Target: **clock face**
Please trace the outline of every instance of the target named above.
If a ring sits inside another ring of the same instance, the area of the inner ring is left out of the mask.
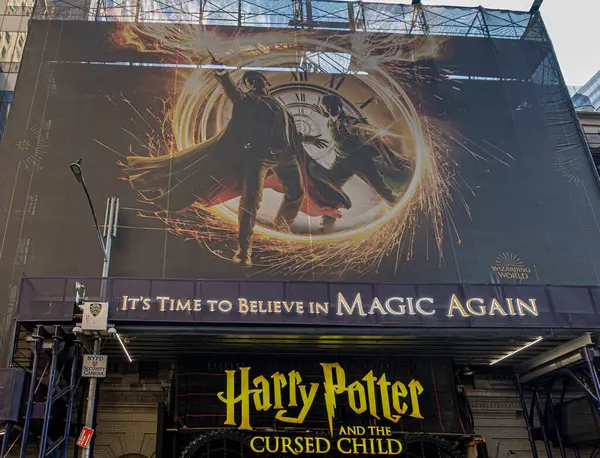
[[[286,72],[272,72],[266,75],[270,83],[269,92],[288,112],[293,118],[299,133],[306,136],[317,136],[327,142],[327,146],[320,148],[311,144],[304,145],[308,154],[329,171],[339,154],[335,148],[327,117],[319,113],[315,108],[320,105],[322,98],[327,95],[335,95],[341,99],[345,114],[352,117],[365,120],[371,128],[383,135],[393,130],[398,135],[387,135],[385,141],[391,149],[407,152],[400,133],[408,129],[401,120],[395,119],[390,110],[383,104],[378,102],[377,98],[368,85],[353,75],[305,74],[305,80],[299,80],[296,73],[291,77]],[[344,232],[361,228],[383,217],[390,211],[390,207],[369,184],[354,174],[349,180],[341,185],[342,190],[347,194],[352,203],[352,208],[342,211],[342,216],[329,231],[333,232]],[[267,227],[271,226],[283,198],[282,194],[271,189],[265,189],[257,219],[257,223]],[[313,234],[321,231],[321,218],[300,213],[291,227],[295,234]],[[232,216],[236,214],[239,204],[239,197],[224,204]],[[232,107],[224,106],[223,124],[229,120]]]
[[[434,211],[436,240],[441,240],[438,208],[444,203],[436,158],[430,154],[429,139],[423,132],[424,121],[406,91],[413,73],[402,68],[406,50],[388,39],[378,40],[367,34],[336,34],[332,36],[310,31],[272,31],[240,33],[226,40],[222,32],[206,31],[182,41],[192,46],[190,61],[201,63],[178,75],[172,97],[165,105],[166,122],[157,135],[151,134],[148,149],[149,163],[161,164],[149,173],[136,173],[136,166],[127,170],[133,185],[142,185],[141,197],[192,205],[178,212],[172,206],[155,213],[171,232],[191,238],[216,255],[230,260],[235,245],[252,238],[252,265],[303,274],[317,265],[328,269],[340,266],[351,269],[361,265],[373,265],[384,255],[410,249],[422,212]],[[283,201],[286,186],[304,186],[304,197],[297,215],[293,202],[287,209],[291,227],[274,221]],[[242,76],[259,81],[268,80],[268,98],[239,95],[248,90]],[[294,154],[300,154],[298,168],[302,181],[295,175],[277,176],[277,166],[290,165]],[[163,32],[144,30],[138,32],[154,47]],[[240,208],[241,195],[248,200],[246,208]],[[179,56],[180,49],[169,48],[168,53]],[[295,124],[297,132],[290,132],[289,121]],[[251,218],[238,218],[247,210]],[[396,249],[405,239],[407,248]],[[159,41],[168,47],[174,40]]]

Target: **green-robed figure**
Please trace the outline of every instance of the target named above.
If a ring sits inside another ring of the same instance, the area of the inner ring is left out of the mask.
[[[314,107],[317,112],[328,118],[327,124],[335,153],[335,159],[328,173],[329,179],[336,185],[341,187],[355,175],[371,186],[376,193],[390,205],[395,205],[407,187],[412,177],[413,169],[411,161],[392,150],[385,144],[379,132],[364,119],[351,116],[344,111],[341,98],[334,95],[327,95],[322,98],[320,105]],[[331,228],[337,219],[326,215],[322,217],[322,226],[324,230]]]

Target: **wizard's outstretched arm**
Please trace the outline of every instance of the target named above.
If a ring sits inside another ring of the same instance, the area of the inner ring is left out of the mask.
[[[238,86],[234,83],[229,74],[228,70],[221,69],[216,71],[215,76],[223,88],[227,96],[235,103],[241,101],[243,97],[243,93]]]

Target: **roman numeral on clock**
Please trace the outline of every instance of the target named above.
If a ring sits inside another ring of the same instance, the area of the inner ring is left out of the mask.
[[[345,76],[341,75],[334,75],[336,74],[332,75],[329,83],[329,87],[333,89],[335,85],[335,90],[339,90],[345,81]],[[336,86],[336,82],[337,80],[337,84]]]
[[[290,80],[295,81],[308,81],[309,78],[308,71],[304,70],[300,70],[296,71],[292,71]]]
[[[359,108],[362,109],[366,108],[367,106],[376,100],[376,98],[374,97],[372,97],[370,98],[361,104],[360,104]]]

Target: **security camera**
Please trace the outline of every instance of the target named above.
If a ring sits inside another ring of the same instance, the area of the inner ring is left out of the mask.
[[[111,337],[115,337],[117,333],[117,330],[113,327],[112,327],[108,329],[107,332],[110,338]]]
[[[75,300],[75,305],[82,305],[85,301],[87,298],[87,289],[86,285],[82,284],[83,283],[76,282],[75,287],[75,293],[76,291]]]
[[[73,334],[82,334],[82,332],[83,332],[81,327],[77,326],[74,326],[72,330]]]

